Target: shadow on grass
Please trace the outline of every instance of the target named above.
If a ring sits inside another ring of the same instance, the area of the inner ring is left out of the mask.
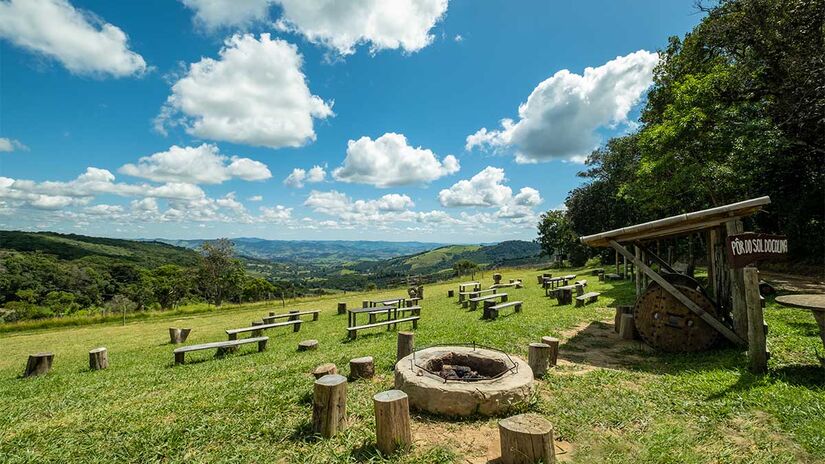
[[[740,372],[740,376],[736,383],[716,393],[709,395],[706,399],[711,400],[723,398],[731,394],[739,395],[752,389],[779,383],[813,389],[825,388],[825,368],[817,365],[805,365],[797,364],[769,370],[768,374],[754,374],[744,369]]]
[[[368,442],[353,448],[350,453],[350,457],[354,459],[356,463],[357,462],[373,462],[377,459],[381,457],[381,454],[374,443]]]
[[[312,429],[312,425],[311,421],[304,421],[297,426],[288,437],[288,440],[299,443],[316,443],[321,438]]]

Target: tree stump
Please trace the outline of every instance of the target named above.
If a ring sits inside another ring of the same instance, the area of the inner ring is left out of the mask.
[[[106,347],[101,347],[89,351],[89,364],[90,370],[100,370],[105,369],[109,367],[108,353]]]
[[[545,336],[541,338],[541,343],[547,344],[550,348],[549,362],[549,366],[556,366],[557,364],[559,348],[560,341],[557,338],[549,336]]]
[[[620,335],[622,339],[628,340],[632,340],[636,338],[636,331],[635,322],[633,314],[622,314],[620,326]]]
[[[501,463],[506,464],[527,464],[540,463],[552,464],[556,463],[552,424],[541,416],[534,414],[523,414],[499,420],[499,430],[501,446]]]
[[[351,359],[350,362],[350,377],[352,380],[363,379],[369,379],[373,377],[374,373],[374,366],[373,357],[369,356]]]
[[[377,447],[382,454],[389,455],[399,449],[408,449],[412,442],[412,437],[410,425],[409,402],[407,394],[399,390],[390,390],[373,395],[376,426],[376,435]]]
[[[327,439],[346,429],[347,423],[346,403],[347,399],[347,381],[345,377],[335,374],[322,376],[314,382],[313,410],[312,419],[314,432]]]
[[[40,375],[48,373],[51,368],[54,356],[54,353],[44,352],[29,355],[25,372],[23,377],[28,377]]]
[[[309,339],[311,340],[304,340],[298,343],[298,351],[308,351],[317,349],[318,345],[318,341],[314,339]]]
[[[455,291],[453,289],[449,289],[447,293],[448,298],[453,298],[455,295]]]
[[[346,302],[339,302],[337,305],[337,314],[340,315],[346,314],[347,310],[347,306]]]
[[[528,363],[532,370],[533,370],[534,378],[542,378],[548,370],[551,351],[551,347],[544,343],[529,343]]]
[[[169,328],[170,340],[170,344],[177,344],[184,343],[188,337],[191,331],[191,328]]]
[[[326,375],[332,375],[337,374],[337,366],[333,363],[326,363],[318,366],[314,369],[312,373],[315,378],[318,379]]]
[[[397,355],[396,359],[397,361],[405,357],[413,352],[414,346],[414,332],[409,332],[399,331],[397,334]]]
[[[614,330],[616,333],[620,333],[621,320],[622,314],[633,314],[633,306],[629,305],[619,305],[616,309],[616,313],[614,317]]]
[[[492,276],[495,285],[496,284],[500,284],[502,277],[503,276],[499,273],[494,273]]]

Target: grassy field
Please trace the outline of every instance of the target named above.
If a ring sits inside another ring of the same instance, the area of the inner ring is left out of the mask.
[[[349,295],[294,305],[287,309],[322,309],[321,320],[304,324],[300,333],[271,330],[268,352],[258,353],[250,345],[225,358],[215,359],[207,351],[189,355],[186,366],[174,366],[166,328],[170,326],[193,327],[188,344],[226,339],[223,329],[246,326],[269,310],[260,305],[171,318],[1,334],[0,339],[0,462],[315,462],[485,462],[496,455],[496,418],[453,421],[415,413],[413,423],[416,444],[409,454],[384,458],[374,449],[373,393],[392,388],[396,336],[379,329],[350,342],[345,339],[346,317],[334,314],[337,300],[359,307],[361,300],[402,295],[401,290]],[[486,323],[445,297],[454,283],[427,286],[416,344],[475,341],[526,357],[528,344],[547,334],[562,337],[560,364],[540,385],[534,398],[524,409],[545,415],[555,426],[562,461],[589,463],[607,462],[720,463],[825,462],[825,371],[817,364],[816,349],[822,350],[813,318],[808,312],[780,308],[770,300],[766,310],[769,332],[770,373],[761,377],[747,373],[745,355],[732,348],[692,355],[657,355],[638,342],[619,341],[612,330],[613,305],[632,301],[632,283],[600,283],[588,275],[589,289],[604,292],[598,303],[582,308],[555,305],[535,283],[535,271],[504,271],[505,279],[523,277],[528,287],[507,292],[526,303],[521,314]],[[350,429],[330,440],[317,440],[310,431],[312,378],[309,372],[321,362],[335,362],[346,376],[348,359],[368,355],[376,357],[376,379],[349,384]],[[54,351],[53,372],[40,378],[20,379],[28,353]],[[109,348],[111,366],[107,371],[88,372],[88,350],[100,346]],[[297,341],[312,338],[320,340],[318,351],[296,353]]]

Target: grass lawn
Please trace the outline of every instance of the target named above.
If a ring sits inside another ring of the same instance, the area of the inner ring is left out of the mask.
[[[322,309],[320,321],[305,323],[299,334],[287,329],[271,330],[268,351],[259,354],[251,344],[224,359],[214,359],[211,352],[188,353],[186,366],[174,366],[168,326],[193,327],[188,343],[226,340],[224,329],[247,326],[269,310],[262,305],[170,318],[13,333],[0,334],[0,462],[309,462],[485,462],[497,452],[496,418],[456,421],[414,413],[415,446],[409,454],[384,458],[374,449],[373,393],[392,388],[396,336],[381,329],[366,331],[354,341],[346,341],[346,316],[336,316],[336,301],[359,307],[361,300],[403,295],[403,289],[365,294],[346,294],[294,305],[288,309]],[[536,285],[535,270],[502,271],[505,279],[524,277],[526,289],[504,291],[525,303],[523,313],[491,322],[479,321],[480,311],[468,312],[445,296],[454,283],[427,286],[416,344],[477,341],[527,358],[527,345],[545,335],[561,336],[560,365],[539,383],[535,398],[523,408],[546,416],[555,426],[562,461],[589,463],[611,462],[718,463],[825,462],[825,371],[819,366],[815,352],[822,349],[813,317],[808,312],[781,308],[770,300],[766,310],[771,355],[769,375],[755,376],[746,372],[746,355],[731,348],[701,354],[659,355],[637,342],[620,341],[611,329],[614,304],[632,302],[632,282],[601,283],[588,274],[589,289],[604,292],[599,301],[584,308],[557,305]],[[346,376],[349,359],[368,355],[375,357],[377,375],[374,380],[349,383],[349,430],[330,440],[316,440],[310,431],[312,378],[309,373],[318,363],[335,362]],[[54,351],[53,372],[38,378],[20,379],[28,353]],[[106,371],[88,372],[88,349],[106,345],[112,366]],[[296,353],[297,342],[311,337],[321,342],[318,351]]]

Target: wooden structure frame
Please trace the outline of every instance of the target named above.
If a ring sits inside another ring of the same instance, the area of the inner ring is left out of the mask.
[[[643,276],[654,281],[712,327],[733,343],[740,346],[748,346],[753,370],[762,371],[766,369],[766,354],[761,306],[752,297],[754,281],[758,291],[758,280],[750,276],[756,272],[755,268],[731,269],[727,266],[723,245],[725,236],[743,232],[741,218],[754,214],[770,203],[770,198],[765,196],[714,208],[679,215],[582,237],[580,241],[588,246],[613,248],[617,252],[616,263],[618,269],[620,255],[633,264],[636,276],[636,294],[638,298],[644,289],[641,282]],[[732,328],[703,310],[651,267],[649,263],[658,264],[660,271],[675,272],[668,262],[652,251],[648,243],[707,231],[708,237],[708,280],[717,304],[731,310],[733,322]],[[629,244],[635,248],[632,252],[627,248]]]

